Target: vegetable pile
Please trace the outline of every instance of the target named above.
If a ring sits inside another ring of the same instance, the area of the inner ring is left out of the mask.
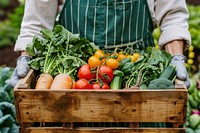
[[[15,121],[16,116],[15,107],[13,103],[13,92],[12,88],[9,83],[9,79],[13,71],[11,68],[5,67],[4,68],[0,68],[0,132],[3,133],[15,133],[19,132],[19,128],[17,124],[16,123],[16,119]]]
[[[171,59],[171,54],[152,47],[148,47],[147,49],[140,51],[129,46],[124,49],[116,48],[114,50],[100,49],[85,38],[80,38],[78,34],[73,34],[58,24],[52,31],[45,29],[41,31],[44,38],[43,40],[38,37],[34,37],[32,43],[27,46],[26,50],[33,58],[30,63],[31,68],[35,70],[40,71],[40,74],[36,84],[35,89],[48,89],[52,90],[59,89],[112,89],[116,90],[121,89],[132,89],[136,88],[147,89],[170,89],[174,88],[173,83],[175,76],[175,66],[168,66]],[[154,82],[160,83],[163,82],[164,86],[160,86]],[[160,79],[159,77],[162,73],[162,77]],[[165,75],[163,73],[166,68]],[[152,81],[157,80],[159,81]]]
[[[122,64],[122,68],[120,70],[124,71],[125,77],[123,80],[123,83],[126,89],[127,88],[139,87],[143,89],[147,89],[148,86],[151,81],[157,79],[168,66],[171,59],[171,55],[168,53],[164,51],[162,51],[152,47],[148,47],[147,49],[140,52],[140,56],[136,62],[130,62],[120,63]]]
[[[199,81],[200,77],[200,73],[195,74],[194,76],[190,78],[190,82],[191,84],[189,89],[188,90],[188,94],[187,111],[187,120],[185,124],[188,133],[199,133],[200,131],[200,79]]]

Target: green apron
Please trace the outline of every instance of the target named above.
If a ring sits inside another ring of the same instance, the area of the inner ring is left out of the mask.
[[[75,34],[75,33],[80,34],[80,37],[85,37],[91,42],[93,42],[100,47],[104,48],[108,48],[123,47],[131,45],[135,48],[139,49],[143,49],[149,46],[154,46],[153,35],[152,37],[153,27],[152,20],[148,6],[147,1],[145,0],[66,0],[63,9],[60,14],[59,23],[63,26],[70,31]],[[163,127],[165,123],[140,123],[140,126],[147,127]]]
[[[91,42],[93,42],[100,47],[110,48],[121,47],[131,45],[134,47],[132,48],[143,49],[149,46],[154,46],[154,43],[152,35],[153,28],[152,19],[149,10],[148,5],[146,0],[66,0],[62,11],[60,15],[60,24],[66,28],[73,33],[77,33],[80,34],[80,37],[85,37]]]

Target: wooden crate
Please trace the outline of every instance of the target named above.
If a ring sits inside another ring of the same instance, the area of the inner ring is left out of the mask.
[[[33,70],[31,70],[25,78],[20,80],[14,89],[15,102],[17,122],[22,126],[20,132],[27,133],[67,133],[69,132],[80,133],[84,132],[89,133],[93,132],[110,133],[114,132],[119,133],[183,133],[187,131],[183,125],[186,121],[187,101],[187,90],[183,84],[176,84],[176,89],[170,90],[98,90],[36,90],[32,89],[35,83],[35,74]],[[129,123],[128,127],[77,127],[73,125],[76,123],[87,123],[85,122],[103,123],[107,122],[116,123]],[[174,126],[170,128],[145,128],[139,127],[139,122],[163,122],[170,123]],[[39,123],[39,126],[33,126],[35,123]],[[60,124],[58,126],[50,123],[55,123]]]

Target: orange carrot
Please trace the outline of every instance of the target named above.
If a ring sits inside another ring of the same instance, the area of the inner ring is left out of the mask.
[[[50,74],[44,73],[43,74],[42,73],[37,81],[35,89],[50,89],[50,87],[53,81],[53,78]]]
[[[58,74],[54,79],[50,88],[52,90],[67,89],[73,89],[73,81],[71,77],[67,74]]]

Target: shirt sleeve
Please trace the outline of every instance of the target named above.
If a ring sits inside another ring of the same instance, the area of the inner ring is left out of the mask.
[[[191,38],[190,33],[188,29],[188,21],[189,15],[187,7],[185,0],[157,0],[155,4],[156,4],[155,8],[155,12],[156,20],[161,30],[161,35],[159,39],[159,46],[162,50],[164,47],[164,45],[174,40],[185,40],[186,44],[185,50],[187,50],[189,47],[191,43]]]
[[[26,0],[25,7],[24,15],[22,20],[20,32],[16,41],[14,51],[18,52],[19,51],[23,51],[26,49],[26,45],[32,42],[32,38],[35,36],[41,37],[41,35],[40,31],[44,28],[53,29],[54,24],[57,11],[58,4],[58,0]]]

